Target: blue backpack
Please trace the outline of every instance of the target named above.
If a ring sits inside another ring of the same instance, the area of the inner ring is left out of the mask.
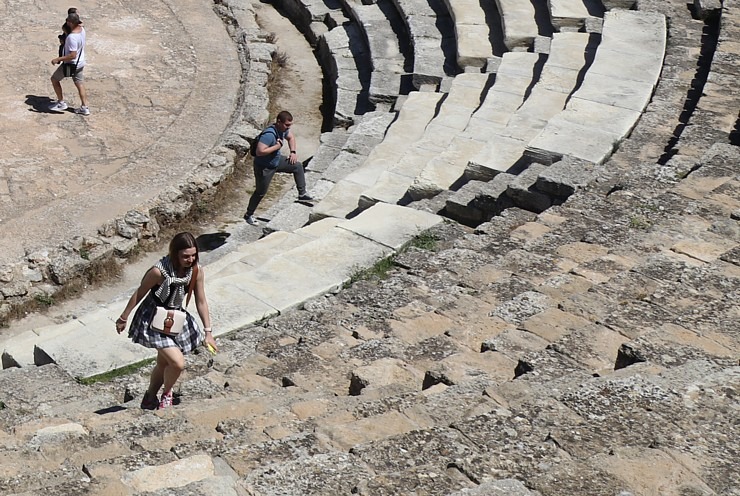
[[[253,140],[250,144],[250,148],[249,152],[252,157],[256,157],[257,145],[261,138],[266,132],[270,131],[274,132],[277,140],[277,132],[272,125],[258,134]]]

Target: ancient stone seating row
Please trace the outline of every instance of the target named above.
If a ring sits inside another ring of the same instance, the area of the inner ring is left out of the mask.
[[[530,1],[508,0],[495,0],[501,19],[504,43],[509,50],[526,49],[532,46],[539,33],[539,29],[537,24],[534,4]]]
[[[486,24],[486,13],[478,0],[445,0],[445,4],[453,20],[455,27],[455,36],[457,43],[457,63],[461,69],[471,68],[480,70],[486,66],[490,58],[494,55],[492,46],[489,40],[491,27]]]
[[[390,256],[419,234],[442,221],[438,215],[396,205],[379,205],[350,220],[328,219],[291,232],[278,232],[246,245],[206,268],[209,274],[206,286],[209,297],[211,318],[216,336],[299,307],[307,300],[341,288],[359,269],[371,267],[377,260]],[[133,344],[125,335],[103,332],[125,304],[122,299],[63,324],[27,332],[7,344],[2,357],[3,365],[13,367],[57,363],[73,377],[86,378],[122,368],[152,357],[153,350]]]
[[[388,164],[386,169],[381,171],[372,183],[366,184],[355,204],[363,209],[377,202],[396,203],[404,197],[409,186],[429,161],[437,157],[450,147],[466,145],[456,138],[466,127],[471,115],[480,104],[492,75],[467,73],[455,77],[449,92],[442,101],[437,113],[425,128],[422,136],[418,140],[409,142],[398,152],[396,161]]]
[[[358,167],[336,182],[328,193],[311,209],[310,218],[313,221],[328,217],[345,217],[358,208],[358,198],[361,192],[377,180],[378,175],[398,161],[409,144],[415,142],[422,136],[427,125],[434,116],[442,94],[429,92],[412,92],[405,100],[397,116],[380,143],[371,150],[364,161]]]
[[[587,20],[597,18],[602,18],[604,13],[604,8],[600,0],[548,0],[551,22],[556,31],[573,30],[583,30],[586,26]]]
[[[450,188],[463,178],[464,172],[469,160],[483,149],[489,141],[498,131],[503,123],[507,122],[528,96],[528,90],[539,75],[537,65],[540,59],[538,54],[526,52],[509,52],[504,54],[493,84],[485,95],[482,104],[475,109],[468,122],[458,129],[445,131],[454,137],[442,143],[447,145],[441,152],[425,162],[412,181],[408,186],[407,195],[414,200],[429,198]],[[436,129],[432,128],[429,130],[431,139]]]
[[[562,111],[593,56],[594,49],[592,36],[586,33],[554,33],[547,58],[544,64],[538,81],[532,88],[528,97],[503,125],[486,133],[487,139],[484,148],[470,159],[465,170],[465,178],[485,181],[491,179],[498,173],[510,171],[522,161],[525,149],[531,140],[544,128],[549,120]]]
[[[354,23],[348,22],[340,25],[320,36],[318,43],[319,57],[327,78],[330,92],[329,98],[334,105],[333,120],[333,125],[346,127],[353,124],[357,116],[361,115],[370,110],[369,95],[370,80],[371,76],[369,69],[369,57],[359,29]]]
[[[376,106],[380,105],[387,109],[391,106],[401,92],[402,77],[406,72],[406,60],[400,48],[400,43],[407,43],[406,37],[400,40],[394,28],[398,31],[403,23],[397,11],[390,0],[380,0],[368,4],[364,4],[358,0],[341,0],[349,15],[361,29],[364,40],[369,52],[371,67],[371,79],[369,91],[369,99]]]
[[[702,95],[693,112],[692,119],[697,125],[686,126],[682,131],[676,147],[677,152],[683,157],[694,160],[706,152],[713,141],[740,144],[740,111],[737,107],[737,82],[740,75],[740,6],[736,0],[722,2],[718,41],[713,55],[708,76],[702,90]],[[706,2],[712,5],[717,5],[713,2]],[[712,140],[706,140],[709,135]]]
[[[605,14],[602,37],[593,62],[584,77],[582,84],[569,100],[565,110],[549,120],[544,130],[529,143],[526,154],[530,159],[544,163],[551,163],[566,155],[602,164],[613,152],[615,148],[631,131],[651,98],[660,74],[666,45],[666,23],[664,15],[650,12],[615,10]]]
[[[448,11],[440,0],[394,0],[394,4],[405,21],[411,40],[414,57],[414,63],[412,81],[414,86],[418,89],[425,85],[439,86],[445,76],[453,76],[459,71],[454,53],[454,47],[456,46],[454,24]]]

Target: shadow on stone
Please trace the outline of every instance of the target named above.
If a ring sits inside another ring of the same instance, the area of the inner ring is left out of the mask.
[[[203,234],[197,237],[196,241],[200,251],[205,251],[203,252],[211,251],[225,244],[227,239],[231,234],[226,232],[219,232],[217,233],[209,233]]]
[[[66,111],[62,111],[50,110],[49,108],[55,101],[47,96],[26,95],[25,103],[30,106],[29,111],[33,112],[55,114],[62,114]],[[67,111],[72,111],[72,109],[68,107]]]

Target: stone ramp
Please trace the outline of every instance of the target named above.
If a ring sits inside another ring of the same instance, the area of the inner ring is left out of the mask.
[[[414,237],[442,220],[438,216],[398,206],[379,205],[350,220],[306,229],[291,236],[280,232],[274,241],[268,237],[240,251],[232,252],[224,262],[217,263],[213,279],[208,275],[207,285],[214,335],[221,335],[298,307],[311,298],[340,289],[355,273],[396,252]],[[64,368],[71,376],[84,378],[99,375],[153,357],[153,351],[134,345],[121,336],[107,333],[125,301],[82,317],[76,322],[39,332],[33,346],[34,364],[53,362]],[[28,365],[28,350],[16,345],[16,350],[6,348],[2,361],[11,365]],[[31,347],[30,340],[24,340],[22,346]]]
[[[536,161],[551,163],[566,155],[602,164],[613,152],[615,147],[628,135],[650,100],[660,75],[666,44],[666,22],[663,14],[634,11],[611,11],[605,15],[602,38],[593,62],[585,76],[580,88],[576,91],[563,112],[551,119],[539,135],[528,144],[526,155]]]

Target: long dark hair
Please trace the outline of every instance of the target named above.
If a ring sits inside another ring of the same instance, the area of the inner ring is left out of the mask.
[[[190,232],[182,232],[175,235],[172,239],[169,245],[169,257],[172,264],[176,269],[180,269],[178,253],[182,250],[195,247],[196,248],[195,263],[197,264],[199,260],[199,251],[195,237]]]

